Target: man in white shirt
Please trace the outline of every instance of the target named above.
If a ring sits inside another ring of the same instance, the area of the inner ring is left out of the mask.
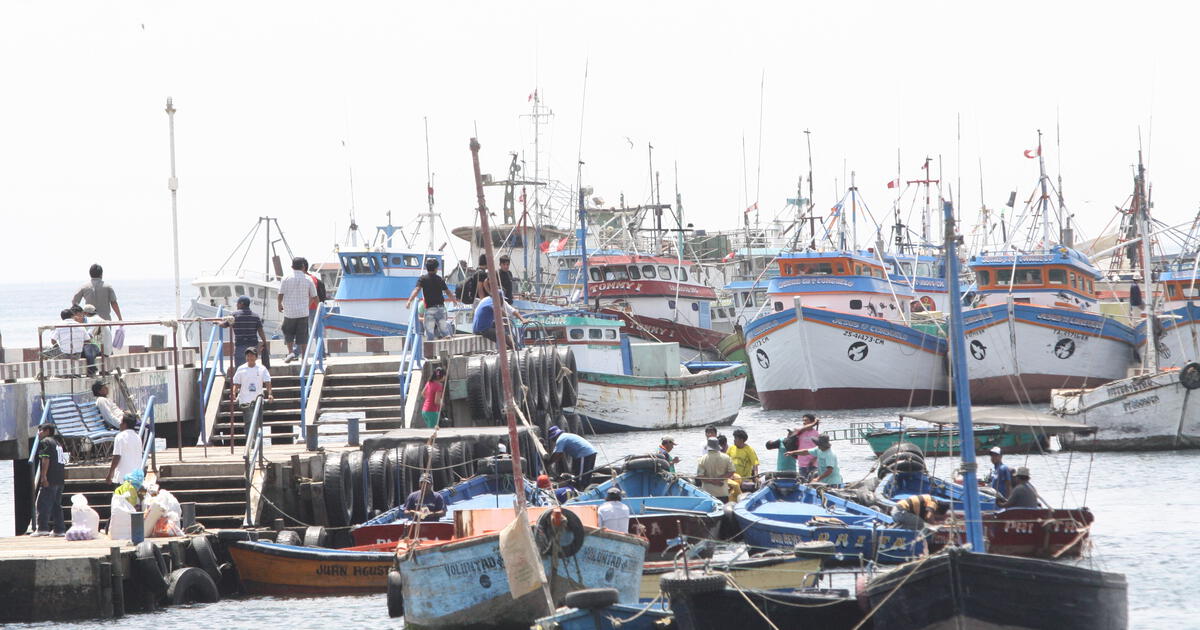
[[[142,465],[143,453],[142,444],[138,434],[134,429],[137,420],[135,414],[127,413],[122,416],[120,424],[121,430],[114,439],[113,458],[106,478],[112,483],[122,483],[126,475],[140,469]]]
[[[630,508],[622,502],[622,493],[620,489],[614,486],[609,488],[606,494],[606,501],[597,510],[599,527],[623,533],[629,533]]]
[[[305,261],[301,258],[294,258],[292,264],[293,274],[281,281],[277,299],[278,307],[284,318],[281,328],[285,338],[285,343],[290,352],[284,362],[291,362],[304,355],[307,340],[309,321],[308,321],[310,301],[317,297],[316,288],[312,280],[305,272]],[[297,350],[291,351],[294,342]]]
[[[246,348],[245,353],[246,362],[237,368],[233,378],[233,395],[241,407],[246,408],[253,404],[257,397],[265,395],[267,401],[273,401],[273,396],[271,390],[271,376],[267,368],[257,363],[258,354],[254,348]]]
[[[107,425],[114,427],[118,427],[125,413],[116,403],[109,398],[109,388],[101,381],[96,381],[91,387],[99,413]]]
[[[91,336],[86,327],[70,326],[55,327],[53,335],[54,341],[63,353],[72,358],[77,357],[84,358],[87,363],[88,376],[94,375],[96,370],[95,363],[99,350],[98,346],[90,343]],[[85,323],[81,309],[77,312],[71,309],[63,309],[59,314],[65,324]]]

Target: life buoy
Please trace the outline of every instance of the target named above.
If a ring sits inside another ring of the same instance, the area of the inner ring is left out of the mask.
[[[586,535],[580,518],[569,510],[554,508],[545,512],[539,517],[536,527],[539,550],[545,556],[557,547],[557,555],[563,557],[570,557],[574,555],[581,549]],[[555,524],[555,520],[559,520],[559,525]]]
[[[1181,369],[1179,379],[1181,384],[1188,389],[1195,389],[1200,388],[1200,364],[1194,362],[1190,362]]]

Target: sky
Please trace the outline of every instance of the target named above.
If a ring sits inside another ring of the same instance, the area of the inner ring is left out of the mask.
[[[745,208],[757,201],[763,223],[782,211],[808,167],[805,130],[810,131],[816,206],[823,215],[841,196],[851,173],[871,212],[882,220],[895,201],[890,179],[919,179],[926,155],[969,220],[983,203],[999,209],[1014,189],[1022,202],[1037,184],[1037,161],[1023,158],[1043,130],[1048,169],[1063,179],[1065,200],[1083,236],[1096,236],[1128,196],[1140,138],[1146,154],[1157,218],[1172,224],[1191,222],[1200,203],[1193,181],[1197,163],[1195,8],[1185,3],[739,2],[338,2],[45,2],[11,0],[0,5],[0,214],[5,235],[0,257],[3,283],[83,279],[91,262],[103,263],[109,280],[172,276],[167,97],[174,99],[180,264],[184,279],[217,267],[260,216],[277,217],[294,252],[315,260],[330,260],[354,210],[360,225],[410,224],[426,207],[426,119],[437,208],[449,228],[471,223],[475,200],[468,139],[479,136],[483,172],[503,177],[512,151],[522,154],[531,175],[533,155],[529,96],[535,89],[555,115],[541,135],[541,174],[573,184],[579,159],[584,183],[609,204],[650,200],[649,144],[665,199],[679,187],[687,222],[712,230],[738,228]],[[467,244],[440,231],[434,241],[462,257]],[[498,211],[501,194],[492,188],[488,206]]]

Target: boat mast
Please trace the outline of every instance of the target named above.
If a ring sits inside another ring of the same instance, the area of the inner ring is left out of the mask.
[[[945,246],[948,298],[951,314],[950,343],[953,384],[958,415],[963,478],[966,537],[973,550],[981,553],[986,552],[982,528],[981,509],[977,487],[977,468],[973,430],[970,392],[966,358],[961,297],[959,285],[959,259],[957,253],[957,236],[952,202],[943,202],[945,228]]]
[[[503,409],[509,431],[510,450],[513,464],[514,487],[518,511],[522,510],[526,504],[519,438],[518,438],[513,397],[513,387],[507,352],[506,319],[506,304],[503,299],[493,298],[493,303],[497,349],[503,395]],[[479,144],[476,138],[471,138],[470,142],[481,230],[486,235],[491,235],[479,159]],[[493,243],[491,238],[483,238],[489,269],[497,269]],[[498,273],[494,272],[487,274],[487,285],[490,296],[500,296]]]
[[[808,200],[808,220],[810,231],[810,249],[816,250],[815,241],[815,223],[813,193],[814,195],[813,180],[812,155],[811,150],[811,131],[806,129],[804,132],[806,138],[808,170],[808,187],[809,191]]]
[[[1143,310],[1146,320],[1146,349],[1143,359],[1143,367],[1150,373],[1158,370],[1157,355],[1157,339],[1155,333],[1154,302],[1153,295],[1150,234],[1149,209],[1145,196],[1144,168],[1141,151],[1139,148],[1138,163],[1133,202],[1135,213],[1138,221],[1141,240],[1141,258],[1143,289]]]
[[[168,116],[169,122],[170,166],[171,174],[167,184],[171,194],[174,264],[175,296],[175,317],[177,321],[182,317],[181,304],[181,289],[180,276],[178,227],[177,212],[177,197],[178,181],[176,175],[174,127],[174,115],[177,111],[174,107],[172,98],[168,97],[165,110]]]
[[[1039,181],[1041,191],[1040,208],[1042,217],[1043,237],[1043,250],[1049,251],[1051,244],[1051,238],[1049,214],[1049,196],[1047,188],[1048,177],[1046,173],[1044,158],[1042,154],[1042,133],[1039,128],[1038,133],[1038,146],[1037,151],[1039,162],[1039,170],[1040,174]]]
[[[429,232],[427,253],[433,253],[435,250],[435,224],[434,191],[432,180],[430,161],[428,129],[428,118],[424,117],[425,142],[427,169],[427,199],[429,224],[428,227]]]

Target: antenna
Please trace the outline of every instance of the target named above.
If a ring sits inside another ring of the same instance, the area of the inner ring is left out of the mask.
[[[759,120],[756,174],[756,195],[754,204],[755,210],[755,225],[758,226],[759,222],[759,217],[758,202],[760,201],[761,179],[762,139],[763,135],[763,113],[764,101],[765,79],[765,67],[762,71],[760,81],[760,97]]]
[[[350,221],[347,236],[347,241],[351,247],[358,248],[358,227],[355,216],[356,208],[351,155],[349,146],[346,140],[342,138],[341,145],[345,150],[345,154],[348,171],[348,177],[350,197]]]
[[[432,252],[435,248],[435,211],[434,190],[431,169],[429,145],[428,118],[424,116],[425,146],[427,169],[427,197],[429,224],[428,228],[429,234],[428,251]]]

